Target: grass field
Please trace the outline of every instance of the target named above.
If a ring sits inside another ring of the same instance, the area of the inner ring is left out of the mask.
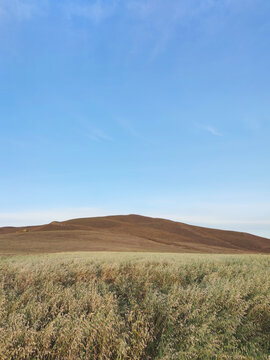
[[[168,359],[270,359],[270,255],[215,255],[116,253],[74,253],[66,254],[4,257],[0,258],[0,360],[25,359],[118,359]]]

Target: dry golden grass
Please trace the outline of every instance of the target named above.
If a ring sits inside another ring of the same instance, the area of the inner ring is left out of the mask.
[[[0,257],[0,360],[35,359],[73,360],[82,359],[138,359],[161,359],[165,360],[182,359],[247,359],[270,359],[270,257],[259,255],[214,255],[98,253],[78,253],[49,255]]]

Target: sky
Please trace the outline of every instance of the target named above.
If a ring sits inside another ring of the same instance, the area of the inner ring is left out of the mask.
[[[0,0],[0,226],[38,224],[77,217],[132,213],[167,218],[196,225],[249,232],[270,238],[270,0]]]

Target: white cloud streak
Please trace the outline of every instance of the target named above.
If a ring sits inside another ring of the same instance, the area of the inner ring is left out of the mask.
[[[141,139],[142,137],[140,133],[136,130],[131,122],[125,119],[118,119],[117,122],[121,127],[122,128],[128,133],[134,137],[137,138]]]
[[[123,16],[127,15],[138,19],[147,23],[149,27],[162,27],[165,25],[169,25],[180,20],[185,21],[204,14],[211,9],[230,8],[243,8],[248,5],[251,6],[256,5],[256,0],[242,1],[234,2],[230,0],[223,0],[219,1],[211,0],[169,0],[165,2],[162,0],[73,0],[64,0],[57,3],[51,0],[0,0],[0,16],[11,16],[23,20],[29,19],[45,10],[48,12],[50,8],[55,10],[60,8],[67,17],[82,17],[98,23],[114,15],[116,10]]]
[[[217,130],[213,127],[211,126],[205,126],[204,129],[210,133],[215,136],[222,136],[222,134]]]
[[[196,126],[205,131],[209,133],[214,136],[222,136],[224,135],[215,128],[215,127],[210,125],[196,124]]]
[[[86,136],[92,140],[97,141],[112,141],[113,139],[104,132],[102,130],[95,128],[88,130],[85,134]]]
[[[101,0],[97,0],[93,2],[79,1],[70,1],[66,4],[63,5],[64,12],[66,16],[70,19],[74,17],[79,17],[87,19],[92,21],[95,23],[99,23],[104,20],[112,16],[116,8],[118,1],[112,1],[108,2]]]
[[[10,19],[14,19],[20,21],[28,21],[35,17],[42,15],[47,12],[47,6],[48,4],[46,0],[39,0],[41,1],[33,0],[0,0],[0,18]]]

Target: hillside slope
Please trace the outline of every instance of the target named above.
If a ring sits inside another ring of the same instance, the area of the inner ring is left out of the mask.
[[[270,239],[260,237],[245,233],[212,229],[195,226],[163,219],[153,218],[136,215],[128,215],[124,216],[114,216],[90,218],[84,218],[52,223],[40,226],[22,227],[8,227],[0,228],[0,254],[11,254],[44,253],[75,251],[141,251],[164,252],[187,252],[210,253],[270,253]]]

